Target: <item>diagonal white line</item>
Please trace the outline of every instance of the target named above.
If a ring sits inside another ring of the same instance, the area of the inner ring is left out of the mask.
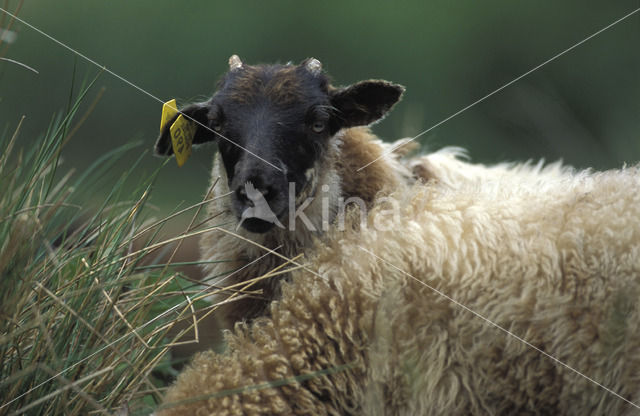
[[[359,248],[381,261],[426,287],[443,297],[489,324],[511,336],[550,359],[561,365],[624,401],[640,410],[640,405],[634,403],[612,390],[570,366],[510,331],[497,324],[447,295],[439,290],[420,280],[370,251],[359,245]]]
[[[357,169],[358,172],[386,156],[393,153],[399,148],[418,138],[448,121],[504,89],[537,70],[572,50],[636,13],[640,10],[640,8],[638,8],[603,28],[592,34],[561,52],[550,58],[490,93],[463,108],[439,122],[408,140],[390,148],[384,152],[377,158]]]
[[[109,69],[105,66],[100,64],[92,59],[74,49],[50,35],[27,22],[6,10],[0,7],[0,11],[6,14],[62,47],[77,55],[106,72],[139,91],[162,104],[166,102],[161,99]],[[254,153],[236,143],[230,139],[194,119],[187,115],[182,113],[183,117],[188,119],[248,153],[279,171],[282,172],[282,169],[278,167]]]

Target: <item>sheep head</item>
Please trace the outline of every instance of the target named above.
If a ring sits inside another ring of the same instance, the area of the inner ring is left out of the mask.
[[[233,192],[232,205],[234,213],[248,231],[260,233],[269,231],[277,222],[258,217],[246,218],[242,216],[256,202],[247,195],[245,187],[249,183],[261,193],[276,218],[283,219],[290,210],[289,200],[292,188],[296,194],[314,195],[312,179],[321,165],[332,139],[340,129],[371,124],[383,118],[400,98],[404,90],[402,86],[381,80],[367,80],[342,88],[333,88],[318,59],[309,58],[297,65],[246,65],[235,55],[229,59],[229,70],[218,83],[217,90],[208,101],[189,105],[181,109],[181,113],[197,122],[198,126],[192,143],[217,142],[227,176],[229,189]],[[173,153],[169,132],[170,121],[161,133],[155,147],[156,154],[169,156]]]

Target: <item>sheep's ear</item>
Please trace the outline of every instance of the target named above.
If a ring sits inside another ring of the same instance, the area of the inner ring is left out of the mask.
[[[211,130],[204,127],[209,125],[208,115],[210,108],[210,102],[198,103],[189,105],[183,109],[173,117],[164,125],[156,142],[155,147],[155,155],[168,156],[174,154],[171,142],[170,132],[170,128],[181,113],[188,118],[198,122],[197,127],[192,144],[201,144],[207,142],[214,141],[216,136]]]
[[[403,86],[382,80],[369,80],[356,83],[348,87],[334,90],[330,93],[332,106],[338,110],[337,114],[338,122],[337,128],[343,128],[370,124],[383,118],[400,99],[404,91]]]

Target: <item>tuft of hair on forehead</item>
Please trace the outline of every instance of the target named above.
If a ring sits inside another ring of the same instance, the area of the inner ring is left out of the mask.
[[[327,95],[329,91],[329,79],[322,71],[322,66],[317,59],[311,58],[304,61],[299,65],[282,65],[278,64],[268,65],[244,65],[235,54],[230,60],[230,70],[221,81],[218,86],[219,92],[227,98],[238,103],[250,103],[260,98],[266,98],[275,103],[286,105],[301,103],[320,92]]]

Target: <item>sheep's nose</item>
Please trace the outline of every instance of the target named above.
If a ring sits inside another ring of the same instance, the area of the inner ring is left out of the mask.
[[[270,185],[265,184],[258,178],[253,178],[238,186],[235,190],[236,197],[244,206],[249,207],[255,206],[263,201],[270,202],[275,198],[276,193]]]

